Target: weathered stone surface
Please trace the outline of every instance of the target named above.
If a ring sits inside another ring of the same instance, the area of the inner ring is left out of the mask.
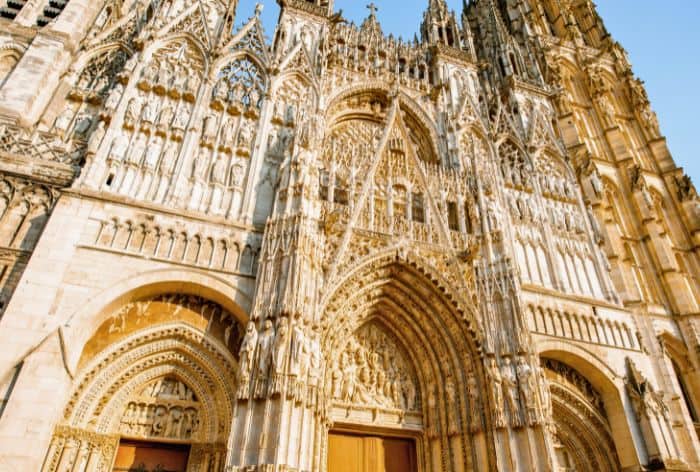
[[[698,415],[700,407],[700,268],[700,202],[693,184],[673,162],[642,82],[634,76],[623,48],[609,37],[591,2],[483,0],[469,3],[459,19],[439,0],[428,1],[419,42],[404,42],[383,35],[374,7],[360,27],[345,23],[328,1],[281,0],[281,16],[271,44],[266,42],[258,12],[233,32],[237,3],[216,0],[5,2],[0,27],[0,470],[110,471],[123,444],[166,443],[188,455],[187,471],[323,471],[345,452],[334,450],[329,433],[376,436],[409,440],[418,471],[699,470]]]

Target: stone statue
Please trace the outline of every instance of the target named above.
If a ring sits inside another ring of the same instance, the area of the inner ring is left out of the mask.
[[[490,405],[493,409],[494,423],[497,428],[505,428],[507,425],[503,409],[504,407],[503,384],[503,380],[495,358],[489,358],[486,366],[490,384]]]
[[[247,398],[248,396],[249,383],[255,359],[255,354],[258,343],[258,333],[254,321],[249,321],[247,325],[245,335],[239,351],[239,389],[240,387],[239,396],[241,398]]]
[[[188,123],[190,116],[190,114],[187,108],[181,108],[176,115],[172,125],[174,129],[180,131],[184,130]]]
[[[289,345],[288,332],[289,328],[287,319],[283,318],[279,320],[277,331],[272,348],[272,377],[270,387],[270,394],[276,394],[281,393],[282,386],[287,367]]]
[[[163,131],[168,130],[173,119],[173,109],[170,105],[165,105],[161,110],[160,114],[158,118],[158,128]]]
[[[224,154],[219,154],[212,165],[211,178],[211,183],[226,186],[227,168],[227,164]]]
[[[111,112],[115,111],[124,91],[123,85],[117,83],[112,90],[106,99],[104,107],[107,112]]]
[[[139,133],[130,150],[129,155],[127,162],[133,165],[140,165],[142,157],[143,157],[145,152],[148,140],[147,136],[145,134]]]
[[[537,382],[535,374],[523,356],[519,356],[517,362],[516,370],[517,374],[521,404],[525,406],[526,419],[528,425],[533,426],[539,424],[540,420],[539,413],[539,406],[537,392]]]
[[[237,144],[239,148],[250,149],[253,143],[253,125],[251,121],[244,118],[241,122],[238,138]]]
[[[161,173],[168,176],[172,175],[177,158],[177,154],[179,149],[179,143],[173,140],[169,140],[165,146],[163,153],[163,157],[161,161],[160,169]]]
[[[470,432],[475,433],[480,432],[483,428],[479,386],[477,378],[475,374],[472,371],[467,378],[467,392],[470,423]]]
[[[125,115],[125,124],[132,125],[138,121],[141,111],[141,100],[137,97],[133,97],[128,103]]]
[[[143,122],[150,124],[155,123],[157,118],[158,112],[158,104],[157,100],[152,98],[152,99],[148,100],[143,108],[142,117]]]
[[[110,152],[108,157],[108,161],[121,162],[124,158],[129,145],[129,139],[127,135],[122,131],[118,131],[117,134],[112,142]]]
[[[105,123],[102,121],[100,121],[95,129],[92,133],[88,142],[87,149],[87,154],[92,155],[96,154],[102,141],[104,137],[106,132],[105,127]]]
[[[516,428],[522,426],[522,422],[520,414],[518,399],[518,383],[509,357],[504,357],[501,369],[501,373],[503,385],[503,390],[510,417],[511,426]]]
[[[455,435],[459,434],[461,429],[460,424],[461,409],[457,397],[456,388],[453,380],[449,379],[445,385],[445,389],[447,400],[447,406],[451,414],[448,415],[448,435]]]
[[[144,163],[144,167],[147,171],[151,172],[155,170],[158,164],[163,144],[163,140],[162,137],[156,137],[152,143],[148,147],[146,153],[146,157]]]
[[[257,396],[259,398],[265,394],[264,389],[267,380],[272,359],[272,346],[275,339],[275,334],[273,324],[271,319],[267,318],[264,322],[263,329],[258,338],[257,365],[256,398]]]
[[[213,115],[208,115],[204,120],[202,135],[202,138],[205,142],[209,143],[213,142],[216,137],[217,129],[217,118]]]

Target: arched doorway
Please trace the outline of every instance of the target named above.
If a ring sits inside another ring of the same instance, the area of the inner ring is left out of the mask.
[[[450,299],[439,286],[439,277],[426,275],[426,267],[416,255],[398,256],[394,253],[362,264],[347,277],[326,303],[323,351],[326,362],[326,387],[329,394],[329,433],[323,449],[327,452],[323,462],[329,472],[372,472],[450,470],[459,471],[487,467],[489,459],[478,455],[476,442],[483,440],[484,419],[480,394],[484,376],[479,363],[474,361],[478,344],[454,298]]]
[[[592,470],[613,472],[621,469],[617,455],[603,398],[600,392],[577,370],[565,363],[549,358],[542,358],[542,364],[549,387],[551,399],[553,423],[551,430],[557,464],[559,472],[583,472]]]
[[[226,460],[227,443],[235,396],[237,363],[236,356],[242,339],[242,328],[236,318],[219,304],[198,296],[170,293],[130,302],[120,307],[104,321],[84,347],[73,392],[64,411],[63,420],[56,428],[42,471],[141,470],[169,470],[173,471],[222,470]]]

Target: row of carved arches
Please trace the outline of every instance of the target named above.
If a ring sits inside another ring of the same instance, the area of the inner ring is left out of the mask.
[[[244,241],[236,241],[229,238],[220,239],[197,234],[190,234],[172,229],[147,226],[143,224],[135,224],[129,221],[122,222],[115,220],[107,223],[103,223],[95,241],[96,246],[174,262],[244,274],[253,275],[257,272],[257,261],[259,250]]]
[[[529,306],[531,320],[535,331],[559,337],[612,346],[628,349],[641,350],[640,341],[627,323],[602,319],[593,315],[589,315],[572,311]]]

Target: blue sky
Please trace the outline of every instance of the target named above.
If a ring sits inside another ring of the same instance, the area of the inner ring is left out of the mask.
[[[700,110],[700,94],[696,75],[700,70],[700,61],[697,57],[700,49],[700,31],[697,27],[697,20],[700,16],[700,2],[692,0],[597,0],[598,9],[609,31],[628,51],[637,76],[644,80],[653,106],[659,116],[662,132],[667,138],[670,149],[678,166],[684,167],[687,173],[700,185],[700,158],[696,154],[695,139],[700,136],[696,111]],[[410,39],[417,31],[428,0],[373,0],[379,8],[377,15],[385,33]],[[342,9],[345,17],[359,24],[367,14],[366,5],[370,0],[335,0],[335,10]],[[272,0],[261,0],[264,6],[263,19],[268,37],[273,34],[279,11],[277,3]],[[255,0],[240,0],[236,24],[243,22],[253,14]],[[447,0],[448,5],[457,11],[461,11],[462,0]]]

